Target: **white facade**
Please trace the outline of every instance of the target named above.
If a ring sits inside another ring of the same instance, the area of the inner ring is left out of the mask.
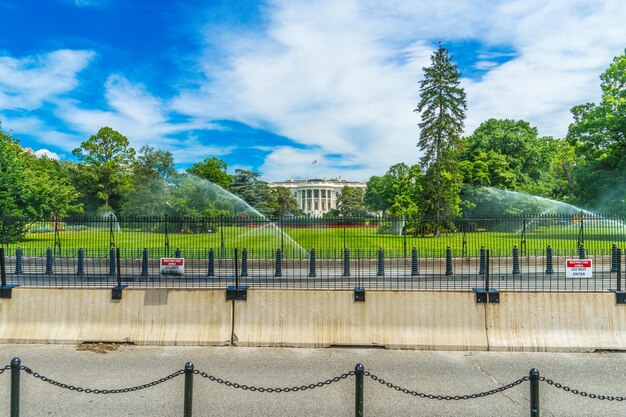
[[[337,208],[337,200],[341,193],[342,188],[346,186],[365,189],[366,182],[360,182],[348,181],[338,178],[336,179],[316,179],[290,180],[283,182],[276,182],[268,184],[272,187],[284,187],[289,189],[297,201],[300,209],[310,216],[318,217],[331,210]]]

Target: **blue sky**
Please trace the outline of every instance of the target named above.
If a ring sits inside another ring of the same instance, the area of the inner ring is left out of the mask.
[[[621,0],[523,0],[517,1],[329,0],[211,1],[189,0],[0,0],[0,118],[3,130],[20,139],[21,145],[63,159],[72,159],[71,151],[104,125],[122,132],[137,150],[144,144],[171,151],[180,170],[213,155],[226,161],[231,172],[236,168],[254,169],[269,181],[311,177],[338,177],[359,181],[383,173],[395,162],[416,163],[420,157],[417,146],[419,116],[413,112],[419,99],[418,83],[438,40],[442,40],[458,62],[468,99],[466,135],[489,117],[528,120],[542,134],[563,137],[571,120],[571,106],[599,99],[599,75],[626,46],[626,3]]]

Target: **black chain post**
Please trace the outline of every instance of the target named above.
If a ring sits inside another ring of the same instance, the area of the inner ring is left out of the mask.
[[[142,254],[142,259],[141,276],[148,276],[149,260],[149,256],[148,249],[144,247]]]
[[[23,252],[22,248],[18,246],[16,250],[15,274],[19,274],[18,275],[23,273]]]
[[[512,273],[513,275],[517,275],[521,274],[520,268],[519,251],[516,245],[515,246],[514,244],[512,253],[513,257],[513,268]]]
[[[248,263],[247,250],[245,247],[243,250],[242,248],[241,269],[241,277],[248,277]]]
[[[192,362],[187,362],[184,369],[185,380],[184,387],[184,417],[192,417],[193,393],[193,384],[194,366]]]
[[[53,252],[52,250],[49,246],[46,251],[46,257],[45,274],[48,275],[52,275],[53,273]]]
[[[277,249],[276,252],[275,271],[274,277],[282,277],[282,253],[281,249]]]
[[[447,246],[446,251],[446,261],[445,259],[446,264],[446,268],[445,275],[449,276],[453,275],[452,260],[452,255],[450,246]]]
[[[117,276],[117,286],[119,287],[123,286],[122,285],[121,266],[120,265],[121,260],[119,259],[121,258],[120,253],[120,248],[117,248],[116,251],[116,256]]]
[[[553,253],[552,249],[550,245],[547,245],[546,252],[546,269],[545,274],[550,275],[554,273],[553,264]]]
[[[485,273],[485,250],[484,246],[481,246],[480,252],[479,271],[479,275],[484,275]]]
[[[355,378],[355,417],[363,417],[364,391],[364,386],[363,382],[364,376],[364,366],[359,362],[355,367],[355,372],[354,370]]]
[[[308,276],[311,277],[316,277],[316,253],[314,248],[312,248],[310,252],[309,265],[309,272]]]
[[[21,363],[20,359],[16,357],[12,359],[11,364],[11,402],[10,406],[11,410],[10,417],[19,417],[20,405],[20,373]]]
[[[109,259],[109,276],[113,277],[116,273],[116,267],[115,252],[115,248],[111,246],[110,250]]]
[[[214,251],[212,248],[209,250],[208,257],[208,267],[207,276],[211,276],[211,277],[215,275],[214,264]]]
[[[540,379],[539,371],[535,368],[532,368],[529,373],[530,387],[530,417],[539,417],[540,415],[539,383]]]
[[[610,272],[612,273],[618,271],[617,265],[618,253],[617,247],[616,243],[613,243],[612,246],[611,268]]]
[[[76,275],[80,277],[84,276],[84,250],[81,246],[78,251],[77,256],[77,264]]]
[[[581,244],[579,246],[579,259],[585,259],[585,251],[584,246],[585,245]]]
[[[176,248],[175,253],[175,258],[181,258],[181,252],[180,248]]]
[[[417,247],[413,247],[411,253],[411,276],[417,276],[419,275],[419,271],[418,252],[416,248]]]
[[[617,270],[616,283],[617,287],[615,291],[620,292],[622,291],[621,274],[621,248],[617,248],[617,257],[616,266]]]
[[[490,267],[489,262],[490,262],[489,257],[489,249],[485,250],[485,269],[484,273],[485,287],[487,294],[489,294],[490,288],[489,289],[490,281],[490,270],[489,272]]]
[[[343,276],[345,277],[349,277],[350,275],[350,258],[349,251],[347,247],[344,247],[343,266]],[[345,227],[344,225],[344,229],[345,231]]]
[[[384,252],[383,248],[379,248],[378,254],[377,265],[377,276],[384,276]]]

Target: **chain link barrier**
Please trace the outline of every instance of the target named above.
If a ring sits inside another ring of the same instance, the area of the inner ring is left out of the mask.
[[[376,375],[366,371],[364,375],[385,386],[407,394],[426,399],[431,399],[447,401],[452,400],[464,400],[484,397],[505,391],[514,387],[524,382],[530,380],[528,376],[523,377],[515,381],[503,386],[487,391],[474,394],[458,395],[439,395],[424,393],[407,389],[384,380]]]
[[[310,390],[320,387],[330,385],[355,375],[355,371],[351,371],[329,379],[313,384],[290,387],[279,388],[272,388],[258,387],[241,384],[236,383],[213,376],[201,371],[195,370],[194,373],[213,382],[237,389],[248,390],[253,392],[272,393],[286,393]]]
[[[184,369],[177,371],[167,376],[149,383],[126,388],[112,389],[97,389],[83,388],[60,382],[42,375],[25,366],[20,366],[19,369],[39,380],[61,388],[81,393],[94,394],[115,394],[133,392],[149,388],[168,381],[185,373]]]
[[[539,380],[545,382],[549,385],[575,395],[579,395],[583,397],[594,399],[609,401],[625,401],[626,397],[618,396],[613,396],[590,393],[569,387],[544,377],[540,377]]]
[[[12,368],[11,367],[10,365],[6,365],[4,368],[0,368],[0,375],[6,371]]]
[[[258,387],[234,382],[211,375],[199,370],[194,370],[193,373],[218,384],[246,391],[266,393],[289,393],[309,390],[334,384],[355,375],[355,371],[350,371],[326,380],[311,384],[289,387]],[[421,398],[445,401],[456,400],[464,400],[480,398],[503,392],[519,385],[531,379],[527,376],[500,387],[474,394],[456,395],[439,395],[426,393],[408,389],[385,380],[365,370],[364,375],[384,386],[406,394]],[[184,374],[185,370],[180,370],[157,380],[144,384],[127,388],[111,389],[95,389],[78,387],[70,384],[66,384],[40,374],[23,365],[18,369],[35,378],[60,388],[87,394],[116,394],[133,392],[146,389],[166,382]],[[567,386],[544,377],[540,377],[539,380],[566,392],[588,398],[607,401],[626,401],[626,396],[615,396],[590,393]],[[0,369],[0,375],[11,369],[10,364]]]

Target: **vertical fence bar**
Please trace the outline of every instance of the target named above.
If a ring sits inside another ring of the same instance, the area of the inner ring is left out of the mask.
[[[490,270],[489,272],[490,267],[489,262],[490,262],[489,257],[489,251],[487,248],[485,251],[485,271],[484,275],[485,285],[485,289],[487,292],[487,294],[489,294],[490,276]]]
[[[540,417],[540,409],[539,386],[539,381],[540,377],[539,372],[536,368],[532,368],[529,373],[530,383],[530,417]]]
[[[192,417],[193,393],[193,384],[194,366],[192,362],[187,362],[184,369],[185,374],[184,393],[184,417]]]
[[[247,277],[248,275],[248,262],[247,249],[245,248],[243,249],[242,250],[242,254],[241,263],[242,261],[241,270],[241,277]]]
[[[616,284],[616,290],[620,293],[622,289],[621,280],[621,248],[617,248],[617,260],[616,264],[617,269]]]
[[[610,272],[617,272],[618,270],[617,266],[618,252],[616,243],[612,243],[611,260],[611,268]]]
[[[384,268],[384,252],[382,248],[379,248],[378,252],[377,267],[377,276],[383,276],[385,275]]]
[[[579,259],[585,259],[585,249],[583,244],[580,244],[579,247],[578,251],[579,253]]]
[[[350,275],[350,256],[349,251],[347,247],[344,247],[343,258],[343,276],[345,277],[349,277]]]
[[[282,253],[281,249],[277,249],[276,252],[275,268],[275,272],[274,276],[277,277],[282,277]]]
[[[485,250],[484,246],[481,246],[480,251],[479,271],[479,275],[485,275]]]
[[[364,377],[364,366],[359,362],[355,367],[355,417],[363,417],[364,391],[363,383]]]
[[[512,273],[513,275],[517,275],[521,274],[520,268],[519,251],[516,245],[515,246],[514,244],[512,253],[513,257],[513,268]]]
[[[142,254],[141,277],[142,276],[148,276],[149,260],[149,256],[148,249],[144,247]]]
[[[415,246],[412,248],[411,255],[411,276],[417,276],[419,275],[419,271],[418,254],[416,247]]]
[[[10,406],[11,410],[10,417],[19,417],[20,407],[20,369],[21,363],[20,359],[16,357],[12,359],[11,364],[11,402]]]
[[[109,276],[113,277],[116,273],[116,258],[115,254],[116,254],[114,246],[110,248],[109,259]]]

